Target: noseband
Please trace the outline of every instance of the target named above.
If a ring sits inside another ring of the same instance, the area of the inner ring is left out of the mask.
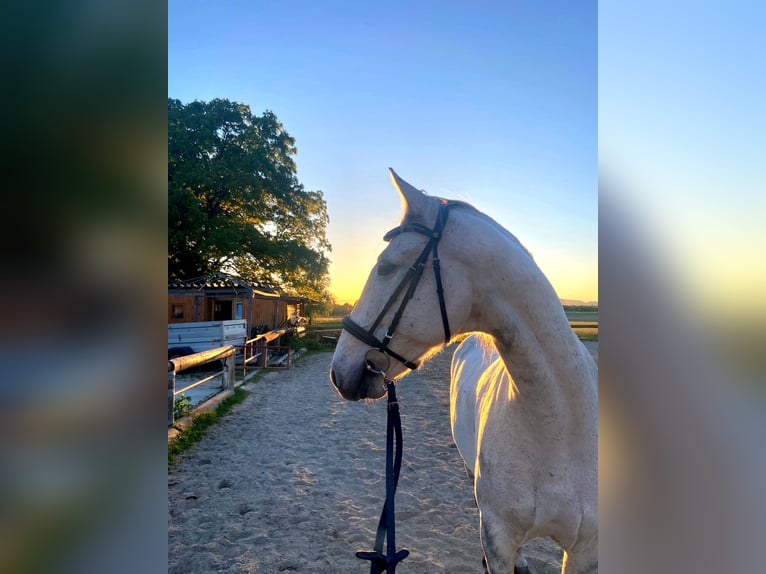
[[[422,274],[428,257],[432,255],[436,286],[444,331],[445,343],[451,338],[443,291],[438,253],[438,246],[453,203],[444,201],[440,205],[437,220],[432,229],[417,223],[404,223],[385,234],[384,241],[389,241],[403,232],[417,232],[429,238],[423,250],[397,287],[371,326],[366,330],[347,316],[342,321],[343,328],[356,338],[392,357],[411,369],[417,369],[417,363],[406,359],[388,347],[406,306],[413,296]],[[375,337],[374,332],[386,314],[394,304],[406,287],[406,292],[382,340]]]

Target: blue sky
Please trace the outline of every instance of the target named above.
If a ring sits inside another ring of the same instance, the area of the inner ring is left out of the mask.
[[[609,1],[599,4],[599,165],[603,175],[609,177],[627,212],[637,219],[648,241],[656,248],[686,301],[705,307],[740,307],[748,314],[766,309],[766,241],[764,237],[766,209],[764,170],[766,163],[766,36],[763,32],[766,6],[756,2],[704,3],[678,0],[670,3],[654,1],[639,4]]]
[[[169,5],[168,96],[186,102],[220,97],[248,104],[255,114],[271,108],[297,143],[298,178],[307,188],[323,190],[331,220],[327,233],[332,244],[332,289],[340,300],[353,302],[383,245],[381,235],[399,220],[400,204],[386,172],[389,165],[415,186],[431,194],[470,201],[508,228],[527,246],[562,298],[597,300],[597,23],[595,2],[500,3],[494,2],[234,2],[170,1]]]

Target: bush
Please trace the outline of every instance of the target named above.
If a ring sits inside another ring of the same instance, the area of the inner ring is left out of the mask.
[[[174,420],[180,419],[188,414],[193,409],[191,398],[182,394],[181,394],[175,398],[174,403]]]

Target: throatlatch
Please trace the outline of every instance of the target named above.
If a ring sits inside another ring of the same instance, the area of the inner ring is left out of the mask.
[[[375,544],[373,551],[360,551],[356,553],[357,557],[371,562],[370,574],[395,574],[396,564],[408,556],[410,551],[406,550],[395,551],[395,506],[394,499],[401,469],[402,451],[402,439],[401,422],[394,381],[386,377],[385,370],[388,365],[388,358],[379,350],[373,349],[368,352],[366,359],[366,368],[372,372],[381,375],[386,385],[387,393],[386,473],[386,500],[379,521]],[[384,538],[386,539],[386,554],[382,554]]]

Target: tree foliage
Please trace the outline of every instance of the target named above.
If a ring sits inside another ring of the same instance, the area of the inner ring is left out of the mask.
[[[305,308],[305,315],[310,318],[319,317],[325,317],[329,316],[336,305],[335,297],[326,288],[319,295],[314,302],[307,304]]]
[[[321,293],[327,284],[329,242],[326,238],[326,229],[329,219],[322,191],[307,191],[297,179],[294,158],[296,152],[295,141],[284,129],[273,112],[267,110],[261,116],[253,115],[247,105],[220,99],[205,102],[195,101],[185,105],[176,99],[168,99],[168,183],[169,203],[168,270],[170,278],[188,278],[221,271],[234,271],[248,280],[277,286],[285,291],[312,297]]]

